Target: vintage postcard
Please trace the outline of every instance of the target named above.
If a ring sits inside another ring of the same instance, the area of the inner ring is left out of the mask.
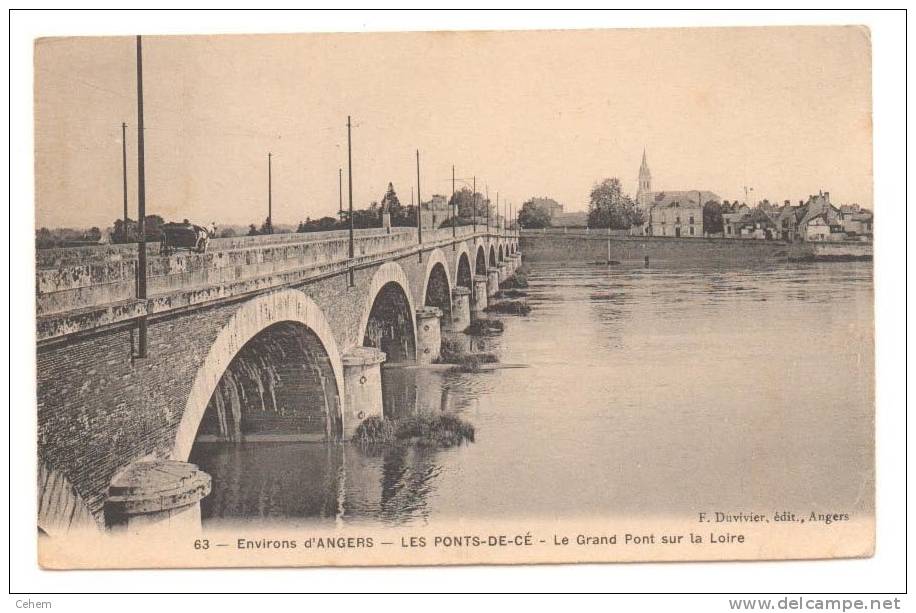
[[[42,38],[34,40],[38,549],[44,568],[411,565],[799,559],[871,556],[875,546],[873,232],[870,31],[853,26]]]

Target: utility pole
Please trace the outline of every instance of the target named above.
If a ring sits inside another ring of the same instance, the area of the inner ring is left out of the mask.
[[[352,262],[355,253],[354,246],[354,230],[353,207],[352,172],[351,126],[351,119],[348,115],[347,126],[348,152],[348,190],[349,212],[349,259],[351,260],[349,270],[349,284],[351,287],[355,285],[354,271],[352,267]]]
[[[418,227],[418,243],[422,245],[423,240],[422,237],[422,201],[420,187],[420,158],[419,151],[417,148],[416,152],[417,174],[417,200],[416,211]],[[420,258],[422,262],[422,249],[420,252]]]
[[[611,231],[610,220],[609,222],[608,232],[607,239],[607,265],[610,266],[611,256]]]
[[[127,180],[126,130],[127,123],[122,122],[122,175],[123,191],[123,229],[126,234],[128,211]]]
[[[457,203],[455,197],[455,168],[452,164],[452,214],[452,220],[453,240],[456,236],[456,227],[457,207]],[[456,249],[456,245],[453,241],[453,249]]]
[[[142,45],[141,36],[137,34],[136,41],[137,97],[138,129],[138,248],[137,279],[137,300],[145,302],[147,297],[147,262],[145,228],[145,170],[144,147],[143,96],[142,63]],[[137,358],[147,358],[147,322],[145,314],[140,316],[138,323],[138,347]]]
[[[122,121],[122,167],[123,199],[123,217],[122,232],[126,241],[127,233],[128,208],[127,179],[127,163],[126,140],[126,123]]]
[[[610,205],[608,208],[608,222],[607,245],[607,265],[610,266],[611,256],[611,245],[612,223],[612,210]]]
[[[476,174],[473,178],[473,211],[472,215],[473,227],[473,231],[476,235],[477,203],[476,180]]]
[[[271,162],[272,154],[270,151],[268,154],[268,204],[267,229],[268,234],[273,234],[272,221],[272,166]]]

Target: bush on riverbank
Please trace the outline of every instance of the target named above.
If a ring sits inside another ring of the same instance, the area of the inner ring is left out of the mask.
[[[370,416],[362,421],[358,426],[352,438],[353,442],[358,444],[365,445],[391,443],[395,438],[395,425],[393,421],[379,416]]]
[[[421,414],[394,420],[377,416],[368,417],[359,424],[351,441],[361,446],[373,446],[393,444],[413,444],[430,447],[450,447],[466,442],[474,442],[475,430],[473,425],[457,416],[445,414]]]
[[[486,312],[491,312],[503,314],[520,315],[526,315],[531,312],[531,307],[526,302],[519,300],[506,300],[502,301],[496,302],[485,308]]]
[[[458,364],[462,358],[469,353],[468,343],[459,338],[443,337],[440,350],[440,355],[436,363],[445,364]]]
[[[440,356],[437,363],[444,364],[453,364],[459,366],[462,371],[469,372],[475,372],[480,370],[480,364],[498,362],[498,357],[493,353],[482,352],[478,353],[472,352],[468,346],[460,338],[451,338],[447,337],[443,339],[440,351]]]
[[[522,270],[517,270],[513,275],[500,284],[500,289],[523,289],[528,287],[527,275],[520,271]]]
[[[480,318],[472,321],[470,326],[465,331],[465,333],[474,336],[490,335],[504,331],[504,324],[500,321],[494,319]]]
[[[498,291],[495,295],[494,298],[498,300],[520,298],[528,297],[528,293],[524,291],[513,289],[507,289]]]
[[[492,353],[482,353],[474,353],[463,356],[457,363],[457,365],[462,372],[480,372],[482,364],[490,364],[498,362],[498,357]]]
[[[475,429],[473,425],[455,416],[446,414],[434,415],[423,414],[403,418],[397,422],[396,439],[414,443],[424,446],[445,447],[454,446],[466,441],[473,442],[475,435]]]

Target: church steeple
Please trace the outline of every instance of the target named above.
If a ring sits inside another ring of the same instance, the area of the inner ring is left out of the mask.
[[[651,173],[647,161],[646,151],[644,147],[641,165],[639,171],[639,179],[636,197],[638,203],[643,206],[648,202],[649,196],[652,190],[651,183]]]

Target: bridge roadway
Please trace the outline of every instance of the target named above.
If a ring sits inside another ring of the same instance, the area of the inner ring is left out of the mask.
[[[357,230],[351,259],[347,231],[215,239],[206,254],[182,253],[159,257],[157,244],[148,245],[148,299],[136,299],[136,245],[119,245],[40,250],[36,259],[39,489],[39,527],[48,534],[65,534],[75,529],[131,525],[131,514],[142,508],[146,523],[151,518],[145,495],[157,496],[149,475],[172,474],[189,488],[184,502],[207,495],[210,479],[185,464],[200,441],[341,440],[349,437],[363,418],[384,413],[382,361],[431,362],[438,357],[442,329],[463,330],[520,262],[517,234],[496,228],[459,227],[424,231],[421,245],[415,228]],[[175,502],[175,509],[160,509],[160,517],[189,517],[199,528],[199,505]],[[148,323],[148,357],[137,358],[137,327],[141,317]]]

